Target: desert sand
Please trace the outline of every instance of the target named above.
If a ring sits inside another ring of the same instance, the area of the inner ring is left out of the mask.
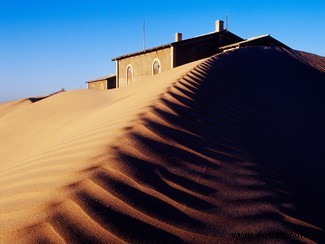
[[[80,90],[69,91],[42,98],[26,99],[0,104],[0,243],[213,243],[294,241],[302,243],[316,243],[324,240],[325,180],[325,95],[325,58],[304,52],[274,48],[255,47],[238,49],[185,65],[123,88],[106,91]]]

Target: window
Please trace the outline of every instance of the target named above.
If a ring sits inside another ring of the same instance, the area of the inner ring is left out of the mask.
[[[152,75],[155,75],[160,73],[160,70],[161,68],[159,59],[156,58],[153,62],[152,67]]]
[[[131,84],[133,81],[133,69],[131,65],[128,65],[127,67],[126,74],[127,80],[127,84]]]
[[[100,89],[103,90],[104,90],[104,84],[102,82],[100,85]]]
[[[95,85],[91,85],[91,89],[95,90],[93,89],[95,89]]]

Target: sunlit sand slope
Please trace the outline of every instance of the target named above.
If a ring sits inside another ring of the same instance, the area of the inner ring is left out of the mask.
[[[6,164],[1,176],[1,190],[14,189],[15,194],[3,197],[5,213],[1,213],[7,220],[31,218],[11,229],[9,223],[2,225],[7,229],[4,241],[60,243],[138,243],[159,242],[226,243],[248,241],[276,241],[321,242],[324,234],[325,223],[323,215],[325,203],[324,196],[325,122],[325,82],[324,73],[282,49],[256,47],[240,49],[212,57],[200,63],[192,64],[112,93],[98,93],[96,97],[85,91],[57,95],[39,102],[40,106],[53,99],[53,104],[67,105],[64,99],[83,96],[83,106],[68,109],[62,120],[50,122],[52,114],[61,113],[53,108],[49,109],[44,129],[53,126],[56,132],[51,139],[44,137],[44,143],[34,144],[40,153],[24,160],[25,151],[17,165]],[[24,205],[24,198],[39,204],[38,197],[42,200],[38,208],[17,212],[18,206],[13,211],[8,203]],[[27,182],[33,191],[19,193],[16,188],[27,187],[23,182]],[[44,196],[43,184],[50,188],[49,196]],[[250,239],[239,238],[238,234],[250,233]],[[38,140],[40,135],[36,134],[32,140]],[[64,131],[64,122],[68,131]]]

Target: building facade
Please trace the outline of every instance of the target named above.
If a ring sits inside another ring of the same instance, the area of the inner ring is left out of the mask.
[[[127,85],[160,73],[164,71],[169,70],[173,68],[171,58],[172,60],[172,54],[171,47],[166,47],[162,48],[156,48],[158,49],[141,53],[141,52],[134,55],[123,57],[116,60],[116,74],[117,86],[120,87]]]
[[[181,65],[208,57],[220,52],[219,47],[243,41],[243,39],[226,30],[224,30],[222,21],[216,21],[216,29],[214,32],[204,35],[184,40],[182,40],[182,33],[175,33],[175,42],[133,53],[111,59],[116,62],[116,77],[117,87],[121,87],[174,68]]]
[[[176,33],[174,42],[133,53],[128,54],[111,59],[116,62],[116,75],[111,75],[87,82],[88,84],[88,89],[106,90],[107,89],[121,87],[131,84],[158,74],[160,73],[188,63],[212,56],[218,53],[249,46],[277,46],[286,48],[290,48],[269,35],[265,35],[251,38],[245,40],[223,28],[223,21],[218,20],[215,24],[215,31],[207,34],[184,40],[182,38],[182,33]]]

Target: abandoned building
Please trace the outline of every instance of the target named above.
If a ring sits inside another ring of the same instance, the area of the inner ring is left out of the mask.
[[[116,88],[116,75],[114,74],[115,75],[110,75],[93,80],[85,82],[87,83],[87,87],[88,89],[99,90],[104,90]]]
[[[204,35],[184,40],[182,40],[182,33],[175,33],[175,42],[155,47],[141,51],[117,57],[111,60],[116,61],[116,74],[117,86],[121,87],[167,70],[169,70],[181,65],[204,58],[208,57],[218,52],[218,47],[242,41],[243,39],[228,31],[223,29],[223,21],[216,21],[216,28],[214,32]]]
[[[127,85],[149,77],[185,64],[194,61],[209,57],[218,53],[246,46],[276,46],[287,47],[287,46],[268,35],[250,38],[245,40],[224,28],[224,22],[218,19],[215,23],[215,31],[207,34],[184,40],[182,38],[182,33],[175,33],[175,41],[171,43],[132,53],[113,58],[112,61],[116,61],[116,75],[113,75],[86,82],[88,83],[88,89],[106,89],[122,87]]]

